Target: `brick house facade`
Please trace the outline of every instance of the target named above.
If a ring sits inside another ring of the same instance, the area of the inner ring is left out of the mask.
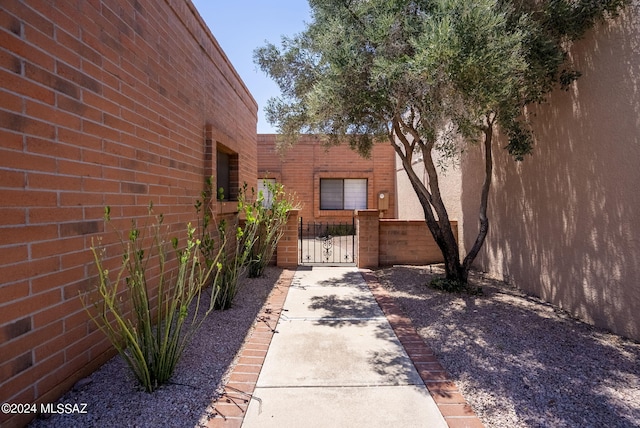
[[[316,136],[303,135],[294,147],[281,154],[276,151],[276,134],[260,134],[258,138],[258,181],[267,178],[282,183],[287,191],[295,194],[301,208],[299,215],[305,221],[325,222],[342,221],[350,221],[356,209],[379,209],[381,218],[395,218],[397,209],[395,177],[395,152],[389,144],[380,143],[375,145],[369,159],[365,159],[345,145],[339,146],[325,147]],[[341,202],[334,200],[323,200],[337,184],[339,188],[341,179],[346,187],[353,184],[356,192],[362,193],[366,187],[366,194],[350,196],[348,188],[343,196],[344,204],[340,207],[334,204]],[[379,202],[381,194],[387,202]]]
[[[2,2],[0,15],[0,278],[0,402],[52,402],[71,386],[115,354],[104,335],[93,326],[81,304],[78,293],[95,285],[96,275],[89,247],[100,236],[108,246],[115,236],[106,233],[102,218],[105,205],[109,205],[114,223],[127,231],[133,218],[146,217],[148,203],[153,201],[156,213],[163,213],[170,230],[180,233],[188,221],[196,221],[193,204],[203,188],[206,175],[216,175],[217,153],[223,153],[230,166],[231,188],[244,181],[256,183],[256,143],[257,104],[189,0],[97,0],[77,2],[49,2],[28,0]],[[0,415],[0,425],[19,426],[28,421],[29,415]],[[117,245],[111,245],[114,265],[119,257]]]

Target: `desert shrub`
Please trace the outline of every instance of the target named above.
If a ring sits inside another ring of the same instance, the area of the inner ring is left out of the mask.
[[[215,309],[220,309],[224,310],[230,308],[240,288],[240,280],[246,271],[252,248],[257,238],[257,223],[247,221],[240,227],[240,221],[236,218],[235,223],[229,226],[226,220],[222,220],[218,226],[218,232],[220,241],[227,243],[221,253],[219,261],[220,273],[216,278],[215,285],[216,294]],[[231,237],[228,236],[230,232],[235,235]]]
[[[91,304],[89,293],[80,295],[85,308],[100,330],[107,336],[146,391],[152,392],[170,378],[187,344],[209,313],[213,310],[216,299],[215,289],[212,290],[205,308],[200,308],[203,290],[218,274],[220,252],[208,256],[211,263],[206,263],[202,252],[200,239],[195,238],[196,228],[187,224],[185,247],[180,247],[178,238],[174,237],[170,241],[176,256],[177,268],[169,272],[167,266],[169,247],[162,215],[154,215],[150,204],[149,217],[153,219],[153,224],[139,227],[134,220],[126,238],[116,229],[122,251],[122,260],[120,266],[114,273],[105,268],[106,248],[92,245],[91,249],[98,272],[97,292],[100,298]],[[160,273],[153,278],[153,284],[149,283],[150,271],[155,269]],[[110,223],[110,211],[108,206],[105,210],[105,222]]]
[[[280,239],[283,235],[288,218],[289,211],[294,208],[294,197],[286,193],[284,187],[281,183],[275,183],[265,182],[269,195],[268,199],[261,190],[257,195],[252,187],[251,192],[251,198],[247,201],[246,194],[246,185],[243,193],[245,197],[240,200],[239,208],[248,222],[253,222],[257,223],[258,236],[251,250],[251,255],[248,261],[248,275],[253,278],[260,277],[271,260]]]
[[[200,246],[206,262],[208,266],[215,262],[219,267],[219,274],[212,283],[216,296],[213,308],[224,310],[230,308],[241,284],[240,279],[245,272],[251,256],[251,252],[258,235],[259,223],[252,217],[242,221],[238,215],[230,222],[225,219],[218,222],[212,214],[210,208],[214,193],[212,177],[207,180],[205,188],[201,195],[201,199],[196,201],[195,207],[198,214],[202,233]],[[239,192],[238,201],[238,212],[243,213],[246,206],[250,204],[246,199],[246,184]],[[218,242],[213,237],[216,233],[218,237]],[[220,198],[220,189],[218,189],[218,201]]]

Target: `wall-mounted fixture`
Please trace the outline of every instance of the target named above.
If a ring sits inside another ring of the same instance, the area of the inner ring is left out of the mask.
[[[381,211],[385,211],[389,209],[389,193],[385,191],[383,191],[378,193],[378,210]]]

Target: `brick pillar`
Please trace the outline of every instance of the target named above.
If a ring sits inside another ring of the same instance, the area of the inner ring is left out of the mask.
[[[378,267],[379,261],[379,214],[378,210],[358,210],[356,213],[356,222],[358,257],[357,264],[358,268],[371,268]]]
[[[278,267],[288,269],[297,268],[298,264],[298,246],[299,210],[290,210],[284,233],[277,245],[276,252],[276,263]]]

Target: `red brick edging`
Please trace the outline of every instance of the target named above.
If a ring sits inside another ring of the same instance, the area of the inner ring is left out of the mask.
[[[408,354],[447,423],[450,428],[479,428],[483,425],[451,379],[449,375],[439,362],[433,352],[424,342],[418,334],[411,321],[405,314],[386,289],[382,287],[374,273],[361,270],[361,274],[390,323],[396,335]]]
[[[261,311],[257,316],[252,329],[246,338],[235,365],[225,386],[223,394],[210,405],[213,417],[206,424],[206,428],[240,428],[257,382],[259,374],[263,364],[290,286],[294,276],[295,270],[283,270]]]

